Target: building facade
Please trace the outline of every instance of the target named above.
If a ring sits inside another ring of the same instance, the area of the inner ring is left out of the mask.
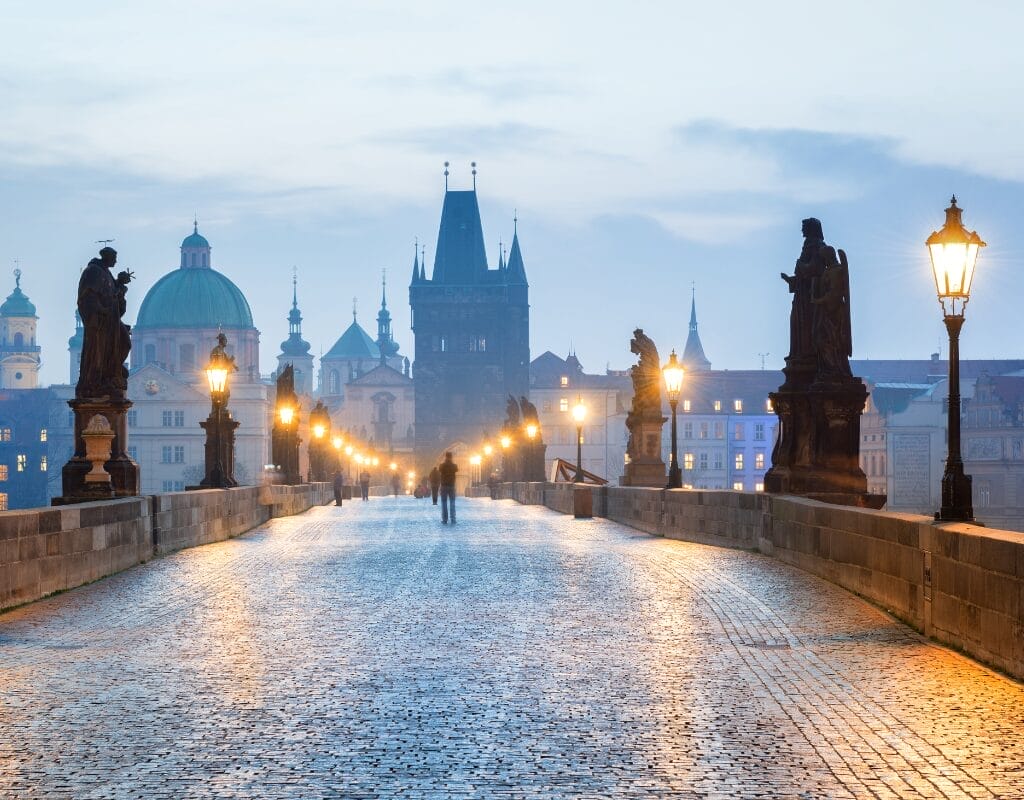
[[[425,265],[415,263],[409,290],[415,346],[413,377],[415,389],[415,432],[417,457],[425,463],[437,459],[440,453],[460,442],[476,441],[486,434],[496,435],[503,421],[508,396],[526,396],[529,391],[529,316],[528,285],[517,230],[514,234],[507,265],[501,256],[496,270],[488,268],[476,189],[465,191],[446,190],[431,277],[427,279]]]

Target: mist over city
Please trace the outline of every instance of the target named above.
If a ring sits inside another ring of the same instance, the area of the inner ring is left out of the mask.
[[[0,6],[0,202],[0,732],[0,797],[1021,797],[1024,718],[1024,349],[1017,331],[1024,260],[1020,8],[1016,3],[642,3],[299,2],[54,3]]]

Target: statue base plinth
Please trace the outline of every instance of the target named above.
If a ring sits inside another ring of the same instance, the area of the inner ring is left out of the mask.
[[[526,443],[522,449],[522,458],[521,465],[523,480],[530,482],[542,482],[547,480],[545,469],[546,445],[540,440]]]
[[[667,478],[666,465],[660,461],[643,462],[639,461],[633,461],[625,466],[625,474],[620,477],[620,485],[625,486],[666,488]]]
[[[868,495],[867,479],[859,464],[860,440],[860,419],[868,394],[860,378],[845,378],[830,382],[817,382],[792,389],[791,375],[787,375],[787,381],[777,392],[770,394],[773,407],[780,420],[780,434],[772,456],[772,466],[764,476],[765,492],[813,497],[828,502],[865,507],[880,507],[885,501],[884,496]],[[844,502],[828,497],[847,498]]]
[[[108,398],[69,399],[68,404],[74,414],[74,456],[62,467],[62,495],[51,500],[52,505],[64,505],[114,497],[131,497],[140,495],[139,471],[138,466],[127,454],[127,411],[133,404],[128,400],[112,400]],[[111,458],[103,465],[110,478],[110,483],[87,483],[86,476],[92,471],[92,464],[86,457],[86,445],[82,434],[92,417],[98,414],[105,417],[114,434],[111,446]]]

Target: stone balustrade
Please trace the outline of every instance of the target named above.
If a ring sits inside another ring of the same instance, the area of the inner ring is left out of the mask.
[[[275,517],[294,515],[334,498],[330,484],[317,483],[292,486],[281,485],[171,493],[57,507],[0,512],[0,611],[102,578],[171,551],[232,538]]]
[[[571,484],[508,483],[498,486],[497,497],[546,506],[562,513],[573,514],[573,491],[592,492],[592,513],[655,535],[706,544],[759,551],[835,583],[874,602],[923,633],[1024,680],[1024,534],[962,524],[937,524],[929,517],[831,505],[795,497],[727,491],[578,486]]]

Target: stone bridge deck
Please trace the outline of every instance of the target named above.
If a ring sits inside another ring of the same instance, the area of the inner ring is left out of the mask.
[[[400,498],[313,509],[303,516],[277,519],[243,538],[184,551],[91,585],[0,616],[0,797],[347,797],[758,797],[801,798],[1024,797],[1024,687],[935,645],[838,587],[757,555],[653,538],[604,520],[581,521],[508,501],[461,501],[458,527],[441,527],[429,502]]]

